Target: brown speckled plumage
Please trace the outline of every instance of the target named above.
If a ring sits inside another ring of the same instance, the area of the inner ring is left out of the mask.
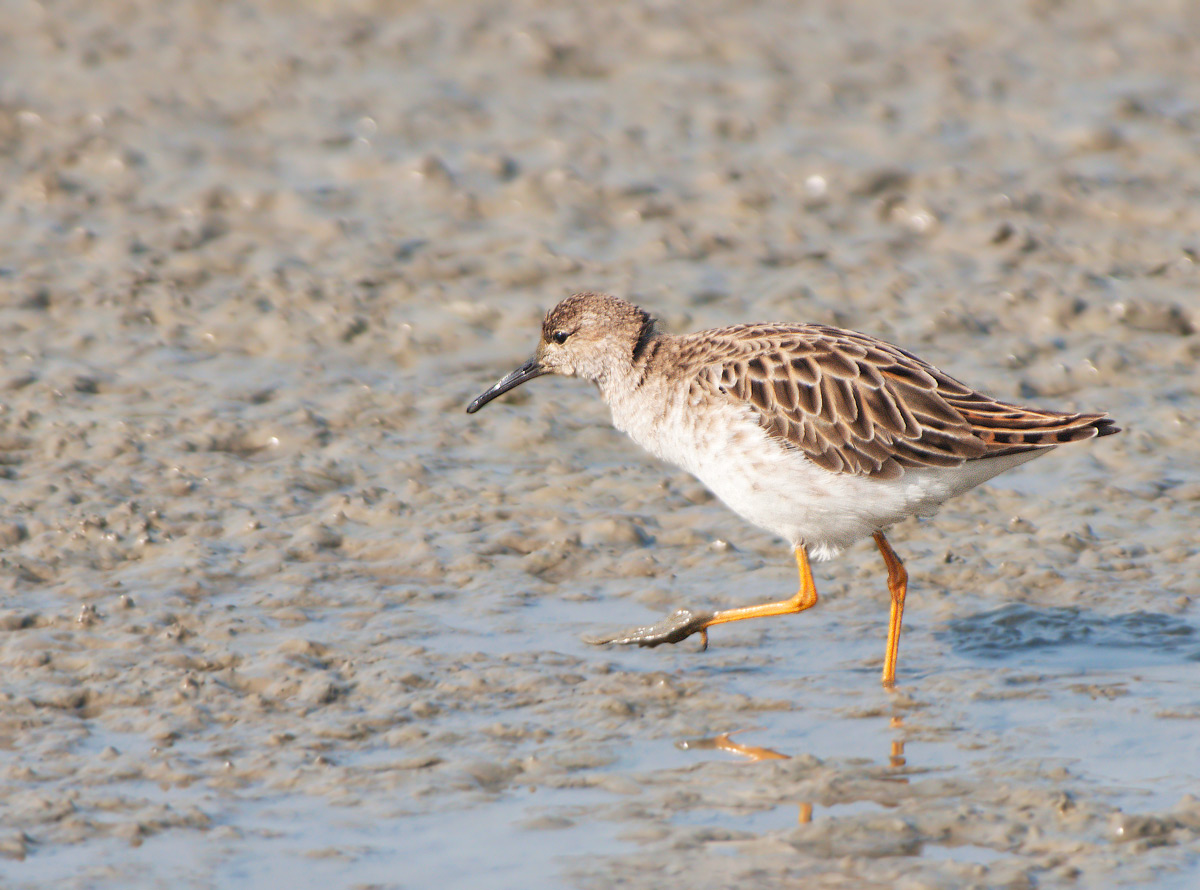
[[[909,467],[955,467],[967,460],[1002,456],[1118,432],[1112,421],[1103,414],[1065,413],[1015,406],[979,393],[906,351],[867,335],[822,325],[754,324],[707,330],[679,338],[674,374],[694,375],[694,383],[715,399],[726,397],[751,404],[769,435],[800,450],[817,465],[832,472],[896,479]]]

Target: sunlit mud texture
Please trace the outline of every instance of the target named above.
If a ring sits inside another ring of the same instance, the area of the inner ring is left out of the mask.
[[[1195,603],[1200,568],[1200,378],[1199,21],[1190,3],[603,3],[145,3],[8,3],[0,47],[0,885],[15,888],[734,888],[1168,888],[1200,887],[1200,624]],[[758,320],[833,323],[892,341],[997,397],[1052,409],[1110,411],[1123,434],[1062,449],[953,500],[934,520],[902,522],[887,535],[910,573],[896,691],[879,688],[890,596],[870,540],[817,567],[820,603],[798,615],[723,625],[699,645],[599,650],[581,639],[689,608],[711,611],[791,597],[797,580],[787,546],[741,521],[689,477],[646,456],[612,427],[596,395],[578,381],[541,379],[469,417],[463,406],[526,357],[545,309],[581,289],[614,293],[656,312],[673,332]]]

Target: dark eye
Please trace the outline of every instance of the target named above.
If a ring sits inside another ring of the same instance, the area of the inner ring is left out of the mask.
[[[568,339],[570,333],[560,330],[552,333],[552,338],[555,343],[561,345]]]

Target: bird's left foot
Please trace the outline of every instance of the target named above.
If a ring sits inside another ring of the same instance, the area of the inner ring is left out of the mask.
[[[688,609],[680,609],[655,624],[631,629],[614,634],[598,636],[585,636],[583,641],[595,645],[634,645],[653,647],[667,643],[677,643],[697,632],[702,636],[702,649],[707,649],[707,635],[706,628],[713,617],[715,613],[703,611],[694,612]]]

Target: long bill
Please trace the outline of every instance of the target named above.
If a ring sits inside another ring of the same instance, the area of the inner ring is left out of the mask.
[[[467,413],[474,413],[489,402],[525,382],[550,372],[541,367],[536,357],[529,360],[501,379],[494,385],[471,402],[466,409]]]

